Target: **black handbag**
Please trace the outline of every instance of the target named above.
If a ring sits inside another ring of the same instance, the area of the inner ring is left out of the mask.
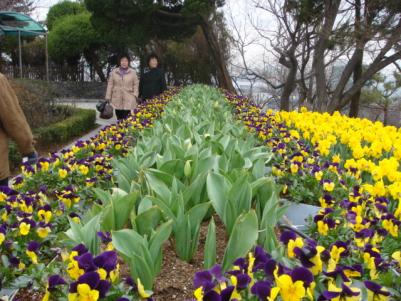
[[[101,101],[96,105],[96,109],[100,112],[100,118],[105,119],[111,119],[113,116],[114,112],[113,108],[110,104],[109,101]]]
[[[107,101],[101,100],[96,104],[96,107],[97,111],[101,113],[101,111],[102,113],[106,105]]]

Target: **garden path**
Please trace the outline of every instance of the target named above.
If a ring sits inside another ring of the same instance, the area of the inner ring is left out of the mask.
[[[73,146],[77,140],[87,140],[92,137],[96,135],[104,126],[110,125],[116,123],[117,121],[115,116],[111,119],[107,120],[103,119],[100,118],[100,114],[99,113],[96,109],[96,105],[99,100],[100,99],[71,99],[65,98],[63,99],[59,99],[56,101],[60,104],[65,105],[70,105],[79,108],[88,109],[92,109],[96,111],[96,123],[99,126],[95,128],[95,129],[74,141],[70,144],[65,146],[64,149],[69,148]]]

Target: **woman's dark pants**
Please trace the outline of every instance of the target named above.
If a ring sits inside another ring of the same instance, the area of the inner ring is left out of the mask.
[[[130,114],[131,111],[129,110],[120,110],[116,109],[115,112],[116,112],[116,116],[118,120],[126,119]]]

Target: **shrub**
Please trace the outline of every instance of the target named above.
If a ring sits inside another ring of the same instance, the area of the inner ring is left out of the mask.
[[[11,81],[11,85],[15,92],[19,100],[20,104],[29,124],[33,129],[45,126],[62,120],[71,115],[71,110],[64,107],[62,109],[54,104],[54,99],[57,95],[54,89],[48,82],[36,80],[28,80],[25,79],[21,80],[15,80]]]
[[[59,106],[60,110],[66,109],[68,110],[72,110],[72,115],[64,120],[48,126],[40,128],[34,131],[35,137],[38,144],[43,145],[51,143],[62,143],[66,142],[70,139],[78,136],[89,129],[93,128],[96,120],[96,115],[95,111],[91,110],[83,109],[73,109],[67,106]]]
[[[40,150],[46,148],[50,145],[66,143],[72,139],[81,135],[91,129],[94,128],[96,119],[96,112],[93,110],[72,108],[67,106],[55,106],[54,110],[62,112],[69,111],[70,116],[63,120],[47,126],[34,129],[33,132],[36,142],[36,148]],[[9,157],[11,168],[12,169],[19,165],[22,159],[14,143],[11,143],[9,147]]]

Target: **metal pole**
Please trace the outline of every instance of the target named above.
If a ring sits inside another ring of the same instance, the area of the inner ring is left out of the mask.
[[[20,78],[24,77],[23,76],[22,67],[22,54],[21,37],[21,31],[18,31],[19,48],[19,64],[20,74]]]
[[[48,46],[48,34],[46,33],[45,37],[46,51],[45,49],[46,53],[46,80],[49,81],[49,63]]]

